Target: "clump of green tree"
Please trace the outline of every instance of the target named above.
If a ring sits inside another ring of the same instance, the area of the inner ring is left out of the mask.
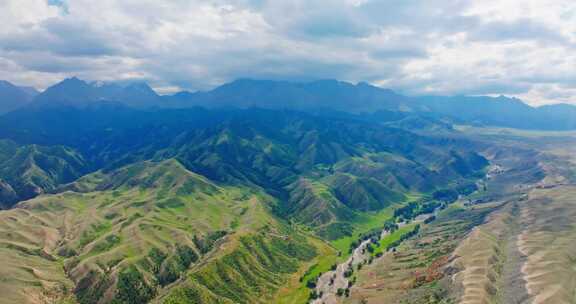
[[[322,297],[323,296],[323,292],[317,292],[316,290],[312,290],[310,293],[309,297],[309,301],[311,301]]]
[[[168,258],[163,262],[161,267],[159,271],[156,276],[160,285],[164,286],[169,284],[175,281],[182,276],[185,271],[189,269],[190,265],[198,260],[199,257],[196,253],[191,247],[184,245],[177,245],[175,251],[172,256]]]
[[[228,233],[225,231],[216,231],[211,233],[210,233],[203,238],[199,238],[196,234],[195,236],[194,234],[193,241],[195,245],[202,254],[206,254],[207,253],[212,249],[215,242],[226,235]]]
[[[149,283],[147,283],[143,276],[136,267],[132,266],[120,273],[118,277],[117,288],[115,296],[111,303],[116,304],[137,304],[149,302],[156,294],[156,289],[152,287]]]
[[[378,243],[380,239],[381,235],[381,233],[380,229],[374,229],[370,231],[365,233],[360,234],[358,239],[352,242],[351,243],[349,249],[349,253],[351,253],[363,243],[364,241],[369,240],[374,244]]]
[[[318,278],[316,277],[314,278],[310,278],[307,282],[306,284],[307,288],[311,289],[315,289],[317,285],[317,282]]]
[[[428,214],[432,213],[437,209],[443,207],[443,203],[439,201],[435,200],[430,200],[432,201],[427,201],[411,202],[405,206],[397,209],[394,212],[394,218],[400,221],[412,220],[418,216],[424,214]]]
[[[425,219],[423,223],[426,224],[428,224],[432,222],[436,219],[436,216],[433,215]]]
[[[391,219],[392,220],[387,220],[384,224],[384,230],[390,233],[392,233],[399,229],[399,225],[397,224],[395,220]]]
[[[79,303],[84,304],[88,304],[97,303],[103,295],[106,290],[112,283],[108,275],[98,271],[90,270],[76,285],[74,292]]]
[[[179,278],[189,269],[191,264],[197,262],[200,256],[189,246],[185,245],[177,245],[171,254],[166,253],[157,248],[151,248],[147,256],[147,259],[142,262],[142,265],[148,270],[153,273],[160,285],[163,286],[167,285],[175,281]]]

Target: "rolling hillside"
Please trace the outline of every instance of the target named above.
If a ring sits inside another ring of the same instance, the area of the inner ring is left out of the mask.
[[[5,124],[15,117],[28,118],[2,131],[14,140],[4,140],[0,159],[4,164],[2,194],[13,199],[19,184],[33,185],[41,189],[11,209],[0,213],[0,258],[14,265],[3,269],[10,279],[0,283],[0,289],[9,294],[7,301],[38,303],[54,299],[83,303],[269,303],[290,286],[291,297],[303,299],[310,293],[296,280],[312,269],[322,269],[327,260],[335,261],[361,234],[382,226],[393,209],[417,197],[431,197],[446,190],[471,185],[483,174],[488,160],[473,151],[477,143],[453,136],[424,136],[364,120],[288,111],[257,110],[166,110],[146,111],[104,106],[84,109],[62,107],[11,114],[0,121]],[[63,123],[52,125],[50,117],[70,117]],[[13,176],[31,178],[20,181]],[[85,124],[80,117],[90,117]]]
[[[1,213],[1,257],[12,266],[2,268],[3,276],[11,278],[1,283],[5,302],[35,303],[41,300],[76,298],[79,303],[140,303],[149,301],[162,294],[162,288],[183,280],[194,285],[194,294],[179,294],[180,287],[168,296],[166,302],[170,303],[181,297],[212,297],[227,301],[251,303],[263,296],[269,297],[289,274],[296,271],[300,262],[315,257],[315,248],[306,242],[306,238],[273,217],[268,211],[273,198],[251,189],[218,185],[201,176],[187,170],[175,160],[167,160],[159,163],[148,162],[131,165],[107,174],[98,171],[64,187],[66,191],[41,197],[18,205],[15,209]],[[230,294],[219,294],[224,290],[213,285],[221,280],[205,280],[212,276],[237,276],[235,262],[254,270],[232,280],[237,284],[253,284],[254,276],[260,277],[262,290],[234,294],[240,298],[229,299]],[[190,275],[190,283],[185,280]]]

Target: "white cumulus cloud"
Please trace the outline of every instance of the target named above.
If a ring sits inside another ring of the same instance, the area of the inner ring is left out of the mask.
[[[107,80],[142,79],[163,90],[186,89],[193,90],[210,88],[224,82],[243,77],[297,80],[332,78],[350,81],[368,81],[409,94],[504,94],[523,98],[531,103],[576,102],[575,46],[576,42],[576,3],[568,0],[339,0],[97,0],[2,0],[0,4],[0,78],[20,84],[43,88],[62,78],[74,75],[90,80]]]

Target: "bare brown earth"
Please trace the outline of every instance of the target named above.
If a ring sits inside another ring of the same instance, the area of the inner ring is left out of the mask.
[[[499,132],[484,130],[475,134],[479,139],[499,144],[497,148],[489,147],[483,153],[503,169],[486,182],[487,190],[466,199],[443,212],[436,221],[424,227],[417,237],[404,243],[396,253],[385,255],[360,271],[358,281],[349,298],[341,299],[342,303],[503,303],[507,304],[542,303],[575,303],[576,297],[576,188],[574,184],[576,173],[576,138],[571,134],[515,133],[508,131],[506,137]]]
[[[533,190],[530,194],[530,199],[522,209],[521,220],[524,228],[517,241],[519,249],[527,258],[522,268],[522,272],[526,281],[526,287],[534,304],[547,303],[573,303],[576,299],[576,271],[575,267],[576,253],[576,186],[562,186],[557,188]]]
[[[387,303],[436,303],[431,301],[452,297],[447,274],[451,270],[446,270],[451,262],[450,254],[454,251],[473,227],[483,222],[485,217],[493,210],[494,206],[488,206],[471,210],[465,210],[457,205],[440,213],[437,220],[429,225],[425,225],[418,237],[404,242],[395,253],[389,253],[359,271],[358,282],[353,288],[350,298],[343,299],[344,303]]]
[[[491,215],[486,223],[476,228],[457,249],[454,254],[454,266],[462,270],[452,277],[452,284],[462,286],[463,294],[458,298],[460,303],[575,303],[576,271],[573,266],[576,255],[576,199],[576,187],[571,185],[544,189],[533,189],[526,200],[508,204]]]
[[[51,217],[38,218],[27,210],[17,209],[3,215],[0,225],[0,236],[3,240],[0,249],[2,265],[0,269],[0,294],[2,298],[0,302],[5,303],[55,303],[65,298],[67,293],[73,289],[74,285],[72,281],[68,279],[61,264],[55,263],[55,259],[47,252],[52,252],[57,246],[56,242],[61,238],[57,230],[48,227],[49,222],[59,220]],[[19,229],[25,226],[29,229]]]

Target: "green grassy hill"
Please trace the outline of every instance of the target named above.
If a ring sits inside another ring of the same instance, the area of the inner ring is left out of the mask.
[[[8,208],[18,201],[29,199],[43,193],[49,192],[54,190],[61,184],[73,181],[87,172],[87,165],[82,156],[72,149],[61,146],[53,146],[49,147],[34,145],[19,145],[12,141],[8,140],[0,140],[0,208]]]
[[[168,296],[166,301],[175,301],[188,283],[203,287],[200,296],[222,291],[220,286],[212,286],[210,276],[231,277],[235,283],[253,286],[254,278],[259,278],[262,290],[247,291],[242,297],[247,304],[263,296],[270,296],[289,274],[297,270],[300,262],[315,257],[315,249],[307,243],[306,238],[270,214],[268,203],[274,199],[260,192],[239,187],[219,186],[201,176],[187,170],[174,159],[158,163],[147,162],[135,164],[107,174],[100,172],[85,177],[65,187],[68,191],[41,197],[21,204],[15,209],[0,213],[0,255],[8,267],[3,268],[2,290],[11,290],[9,299],[34,303],[30,296],[42,299],[75,297],[79,303],[97,303],[102,298],[104,302],[123,303],[142,303],[156,298],[168,286],[184,284]],[[236,267],[242,264],[253,272],[242,271],[243,283]],[[230,294],[215,294],[214,297],[226,300]]]

